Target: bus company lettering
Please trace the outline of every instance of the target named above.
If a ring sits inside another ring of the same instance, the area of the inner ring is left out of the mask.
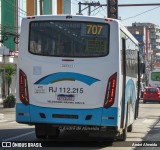
[[[49,92],[53,92],[56,93],[57,91],[57,86],[56,88],[52,87],[49,87]]]

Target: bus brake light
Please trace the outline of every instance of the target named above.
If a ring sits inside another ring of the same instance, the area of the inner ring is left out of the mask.
[[[110,18],[106,18],[105,21],[110,22],[114,20]]]
[[[104,103],[104,108],[107,108],[113,105],[115,98],[116,87],[117,73],[114,74],[109,78],[106,92]]]
[[[19,70],[19,89],[20,99],[23,104],[28,105],[29,103],[28,87],[27,82],[27,78],[25,74],[22,70]]]
[[[34,16],[31,16],[27,17],[27,19],[35,19],[35,17]]]

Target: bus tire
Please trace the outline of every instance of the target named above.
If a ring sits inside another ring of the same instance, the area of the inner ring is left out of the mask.
[[[139,113],[139,109],[138,104],[139,106],[139,100],[136,100],[135,110],[134,119],[136,120],[138,117]]]
[[[126,141],[127,136],[127,132],[128,120],[128,105],[127,105],[126,118],[125,126],[121,135],[120,136],[120,141]]]
[[[45,127],[45,125],[35,125],[35,133],[37,138],[40,139],[46,139],[47,137],[45,130],[46,132]]]
[[[48,133],[48,139],[57,139],[59,137],[60,131],[58,128],[59,127],[53,127],[51,126]]]
[[[133,127],[132,124],[128,126],[127,130],[128,132],[132,132]]]

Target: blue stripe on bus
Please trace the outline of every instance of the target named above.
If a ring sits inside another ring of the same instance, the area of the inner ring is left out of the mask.
[[[51,74],[44,77],[35,82],[34,84],[43,84],[45,85],[50,84],[52,83],[61,81],[66,80],[73,81],[77,80],[82,82],[88,85],[90,85],[98,81],[100,81],[100,80],[89,76],[77,73],[67,72],[58,72],[60,73]]]
[[[23,104],[16,104],[16,110],[17,112],[16,116],[16,120],[17,122],[32,123],[42,123],[61,124],[67,124],[80,125],[84,125],[109,126],[117,126],[117,108],[112,107],[107,109],[103,108],[87,109],[71,109],[53,108],[42,107],[31,105],[27,106]],[[65,115],[67,115],[73,117],[73,118],[53,118],[52,115],[56,115],[56,114],[64,116]],[[91,119],[87,120],[86,119],[87,115],[91,115],[92,116]],[[30,114],[28,115],[23,115],[25,116],[19,115],[17,114],[21,113]],[[46,118],[42,118],[40,115],[40,113],[45,115]],[[78,119],[74,118],[75,117],[73,116],[78,116]]]

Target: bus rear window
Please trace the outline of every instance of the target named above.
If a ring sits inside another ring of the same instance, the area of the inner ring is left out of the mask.
[[[69,57],[98,57],[107,55],[109,51],[109,26],[110,25],[101,23],[85,22],[78,22],[56,21],[38,21],[36,22],[31,22],[30,24],[29,41],[29,52],[35,54],[45,56]]]

